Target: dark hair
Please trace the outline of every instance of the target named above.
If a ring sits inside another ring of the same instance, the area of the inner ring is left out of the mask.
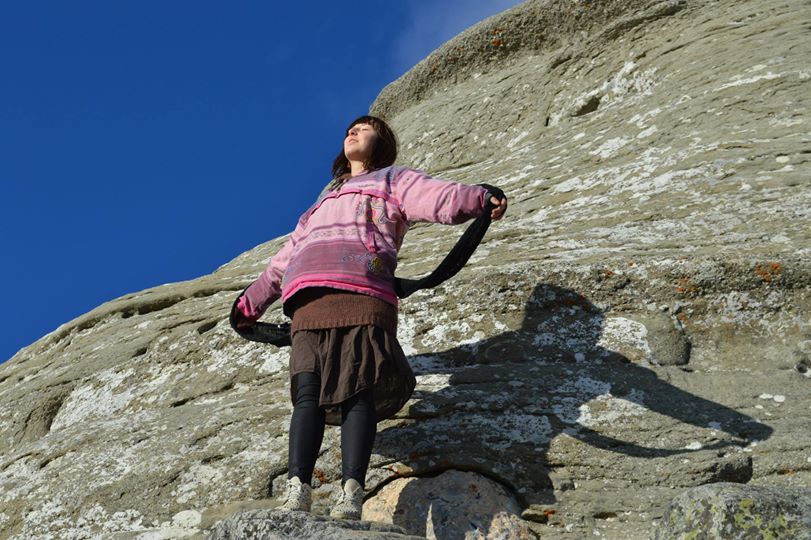
[[[345,131],[345,137],[351,128],[358,124],[370,124],[375,130],[378,137],[368,161],[364,162],[364,168],[368,170],[380,169],[391,165],[395,162],[397,155],[397,140],[395,134],[385,121],[377,117],[366,115],[358,118],[351,122]],[[332,168],[332,174],[333,180],[351,173],[351,166],[346,156],[342,145],[341,151],[334,160]]]

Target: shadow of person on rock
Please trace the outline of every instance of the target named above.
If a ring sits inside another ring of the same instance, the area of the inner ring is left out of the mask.
[[[634,330],[632,320],[607,316],[587,299],[573,290],[542,284],[535,287],[527,302],[521,329],[436,354],[409,357],[419,382],[411,403],[397,415],[400,420],[377,434],[372,466],[393,471],[391,477],[378,479],[376,490],[397,477],[430,477],[452,470],[476,472],[505,486],[522,505],[555,503],[554,490],[569,489],[555,471],[568,469],[580,478],[591,476],[634,481],[634,474],[642,475],[638,460],[662,460],[662,483],[685,474],[695,485],[715,481],[747,482],[752,476],[751,459],[744,453],[731,451],[769,437],[773,429],[733,409],[679,388],[664,378],[695,377],[676,367],[663,368],[660,377],[650,364],[638,364],[605,346],[606,338]],[[404,486],[393,514],[394,523],[425,536],[424,526],[433,506],[446,504],[443,492],[433,489],[434,502],[428,501],[417,480]],[[434,508],[431,527],[437,538],[456,537],[443,534]],[[681,455],[700,453],[699,464],[685,465]],[[656,485],[657,479],[645,478],[643,484]],[[588,452],[582,442],[594,448]]]

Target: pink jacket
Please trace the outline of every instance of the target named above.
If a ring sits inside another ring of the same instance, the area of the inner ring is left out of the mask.
[[[397,255],[407,231],[412,223],[419,222],[458,224],[481,214],[486,204],[486,188],[435,179],[421,171],[399,166],[391,166],[350,178],[336,190],[325,190],[313,206],[301,216],[293,233],[279,252],[271,258],[265,271],[246,290],[239,303],[240,309],[247,318],[257,320],[279,296],[284,302],[300,289],[313,286],[328,287],[367,294],[398,305],[393,279],[397,263]]]

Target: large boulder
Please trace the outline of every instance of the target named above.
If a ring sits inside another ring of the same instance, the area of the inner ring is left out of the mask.
[[[803,540],[811,539],[811,488],[778,488],[762,486],[719,483],[689,489],[675,498],[668,508],[656,531],[655,540],[708,539],[738,540],[755,539],[780,539]]]
[[[521,508],[509,491],[496,482],[473,472],[446,471],[435,477],[414,477],[397,479],[386,485],[364,506],[362,518],[396,524],[432,540],[450,538],[497,538],[505,540],[534,540],[535,536],[527,523],[520,518]]]
[[[316,540],[418,540],[422,538],[405,534],[403,530],[396,526],[373,522],[333,519],[316,516],[305,512],[286,512],[275,510],[248,510],[237,513],[218,523],[206,540],[297,540],[301,539]]]
[[[500,185],[511,199],[506,219],[495,223],[465,269],[434,291],[421,291],[401,303],[398,335],[419,380],[414,397],[398,415],[380,424],[367,481],[367,506],[407,478],[426,479],[455,472],[474,473],[501,486],[516,506],[504,506],[544,537],[649,539],[673,497],[690,488],[721,481],[790,488],[811,485],[811,376],[811,286],[809,110],[811,4],[804,0],[648,1],[531,0],[463,32],[383,91],[370,110],[389,119],[403,143],[400,163],[426,169],[442,179]],[[287,429],[291,414],[287,350],[240,340],[225,320],[234,297],[258,276],[285,237],[258,246],[201,278],[127,294],[59,327],[0,366],[0,537],[15,539],[149,534],[165,538],[207,535],[239,500],[270,506],[287,479]],[[450,249],[458,233],[443,226],[416,224],[406,237],[397,274],[404,277],[423,275]],[[327,512],[341,479],[339,430],[329,427],[315,473],[315,513]],[[279,305],[264,318],[283,321]]]

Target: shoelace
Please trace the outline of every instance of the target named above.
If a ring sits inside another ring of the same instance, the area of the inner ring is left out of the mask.
[[[304,491],[304,484],[300,483],[298,484],[294,483],[292,480],[288,480],[287,487],[287,492],[286,496],[285,503],[292,501],[298,501],[301,497]]]

